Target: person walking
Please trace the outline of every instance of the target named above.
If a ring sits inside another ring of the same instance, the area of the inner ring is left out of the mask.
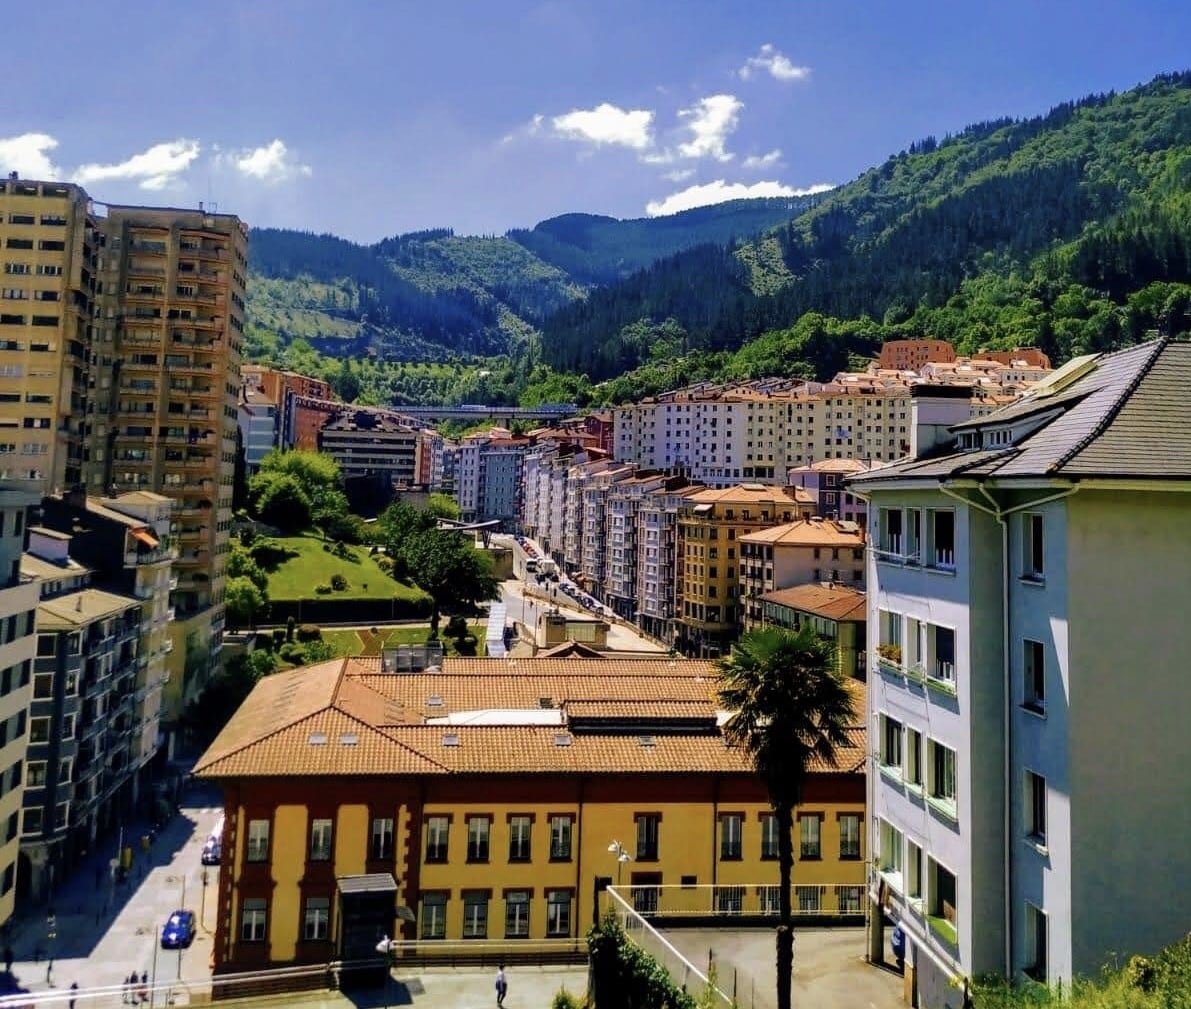
[[[14,957],[13,951],[10,945],[6,944],[4,950],[5,970],[7,974],[11,974]]]
[[[133,1001],[133,997],[134,986],[131,981],[130,977],[124,977],[122,984],[122,1002],[127,1004]]]
[[[75,1009],[76,996],[79,987],[76,981],[71,983],[70,990],[71,994],[69,1000],[69,1009]]]
[[[139,993],[139,999],[141,1003],[147,1002],[149,998],[148,981],[148,975],[147,971],[143,971],[140,978]]]
[[[507,992],[507,980],[504,965],[500,963],[495,979],[496,1003],[498,1007],[503,1007],[504,1000]]]

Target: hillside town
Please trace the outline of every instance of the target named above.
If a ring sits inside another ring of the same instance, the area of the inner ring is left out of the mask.
[[[582,336],[619,305],[543,259],[525,273],[570,288],[551,312],[523,315],[468,287],[491,261],[459,255],[453,293],[509,337],[502,365],[525,371],[515,394],[412,397],[386,368],[460,373],[491,390],[497,353],[427,349],[462,312],[413,293],[454,233],[425,231],[379,243],[400,281],[362,265],[351,284],[276,264],[333,236],[258,228],[207,200],[188,207],[101,202],[80,182],[8,171],[0,144],[0,722],[0,1000],[5,1006],[250,1005],[550,1005],[558,1009],[789,1009],[791,1004],[954,1009],[1179,1005],[1191,952],[1187,830],[1191,542],[1191,287],[1165,278],[1129,295],[1102,339],[1070,338],[1071,326],[928,328],[923,318],[980,300],[970,287],[850,321],[802,311],[775,328],[740,294],[750,339],[695,346],[673,318],[633,319],[593,350]],[[812,192],[751,250],[732,244],[732,270],[755,277],[782,261],[765,313],[833,255],[830,208]],[[634,284],[662,284],[711,248],[702,233],[649,259]],[[597,252],[563,238],[593,218],[520,240],[596,272]],[[794,78],[768,43],[735,74]],[[763,343],[803,355],[761,374],[740,355]],[[560,354],[578,345],[600,367],[561,379]],[[684,155],[651,139],[637,146],[663,165]],[[1070,249],[1045,261],[1049,281],[1078,258]],[[901,166],[863,178],[875,193]],[[498,285],[511,305],[524,275]]]

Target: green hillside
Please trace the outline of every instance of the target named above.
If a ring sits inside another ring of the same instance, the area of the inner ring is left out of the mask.
[[[942,336],[966,349],[1026,343],[1042,346],[1054,358],[1126,344],[1152,327],[1178,332],[1187,328],[1187,289],[1191,276],[1191,74],[1163,75],[1129,92],[1094,96],[1057,107],[1042,117],[981,123],[940,141],[928,137],[839,189],[785,226],[733,250],[700,248],[676,255],[559,311],[543,325],[543,360],[557,371],[583,372],[598,382],[650,364],[652,346],[639,338],[640,329],[671,319],[681,353],[720,373],[747,373],[760,363],[791,373],[822,370],[893,336]],[[757,352],[732,353],[765,333]],[[666,365],[675,374],[684,366],[673,360]]]
[[[543,221],[530,230],[511,230],[507,236],[533,252],[538,258],[556,266],[580,282],[593,285],[615,282],[685,249],[704,244],[724,245],[756,235],[786,222],[816,203],[816,196],[729,201],[661,217],[622,220],[590,214],[568,214]]]

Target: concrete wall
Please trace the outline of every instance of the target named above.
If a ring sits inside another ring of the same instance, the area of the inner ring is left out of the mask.
[[[1191,624],[1187,610],[1191,577],[1191,498],[1185,492],[1154,489],[1144,493],[1083,491],[1069,499],[1067,578],[1070,596],[1070,665],[1069,669],[1072,874],[1073,968],[1080,972],[1094,972],[1113,951],[1149,953],[1184,936],[1191,921],[1191,893],[1185,884],[1191,864],[1187,840],[1191,833],[1188,770],[1191,765],[1191,687],[1186,662],[1191,650]]]

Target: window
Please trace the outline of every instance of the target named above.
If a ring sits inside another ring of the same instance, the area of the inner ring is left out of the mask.
[[[717,886],[713,888],[715,893],[715,910],[721,914],[740,914],[743,909],[744,887],[739,885],[730,885],[726,886]]]
[[[930,532],[932,539],[930,562],[933,567],[945,570],[955,570],[955,513],[951,510],[932,510],[930,514]]]
[[[392,818],[379,818],[372,818],[370,841],[369,857],[374,860],[387,860],[392,858],[393,852],[393,844],[394,822]]]
[[[934,649],[933,662],[928,669],[930,677],[934,680],[948,687],[954,688],[955,682],[955,633],[953,629],[936,626],[931,626],[931,632],[933,636]]]
[[[935,803],[946,806],[953,816],[956,799],[955,762],[955,751],[931,739],[928,745],[930,753],[930,768],[929,795]]]
[[[270,821],[266,819],[254,819],[249,821],[246,851],[246,862],[265,862],[268,858]]]
[[[887,509],[880,510],[880,551],[899,559],[902,555],[903,539],[903,512],[899,509]]]
[[[1031,771],[1027,771],[1025,775],[1025,819],[1026,833],[1031,839],[1040,844],[1045,844],[1046,838],[1046,783],[1043,777]]]
[[[53,657],[56,653],[56,647],[57,635],[53,634],[39,634],[37,642],[37,657]]]
[[[1044,911],[1031,903],[1025,902],[1025,956],[1024,973],[1036,981],[1045,982],[1047,978],[1047,917]]]
[[[527,938],[529,934],[529,891],[520,890],[505,892],[505,938]]]
[[[487,891],[464,891],[463,896],[464,908],[463,939],[484,939],[487,935],[488,895]]]
[[[820,887],[816,885],[798,885],[794,887],[797,903],[797,914],[814,914],[819,912],[821,908],[820,899]]]
[[[861,814],[840,814],[839,819],[840,843],[839,856],[841,860],[858,860],[861,856],[861,843],[860,839],[861,821]]]
[[[780,886],[759,886],[757,890],[759,901],[759,912],[764,915],[776,915],[780,913]]]
[[[331,857],[332,845],[332,819],[317,818],[312,820],[311,826],[309,856],[310,861],[329,861]]]
[[[907,841],[907,885],[906,890],[907,896],[913,900],[919,900],[922,896],[922,862],[923,856],[921,847],[915,843]]]
[[[531,860],[531,837],[532,817],[525,815],[510,816],[508,823],[509,831],[509,862],[525,862]]]
[[[742,827],[743,815],[738,813],[721,814],[719,819],[720,829],[720,860],[739,860],[742,856]]]
[[[839,913],[842,915],[847,914],[861,914],[861,903],[864,886],[844,885],[835,887]]]
[[[34,677],[34,686],[33,695],[35,699],[44,699],[51,698],[53,694],[53,674],[39,674]]]
[[[427,892],[422,895],[421,912],[421,938],[426,939],[445,939],[445,933],[447,894],[443,891]]]
[[[44,786],[46,779],[47,763],[44,761],[32,761],[27,765],[26,786],[31,788]]]
[[[448,859],[448,847],[450,818],[445,816],[432,816],[427,818],[425,862],[430,863],[445,863]]]
[[[303,939],[307,941],[322,941],[328,939],[329,929],[330,902],[328,897],[307,897],[305,901],[303,924]]]
[[[761,860],[774,860],[779,857],[778,844],[779,835],[778,822],[776,815],[769,813],[761,815]]]
[[[1039,713],[1045,713],[1045,666],[1043,646],[1041,642],[1025,640],[1023,651],[1024,687],[1023,703],[1026,708]]]
[[[905,777],[906,783],[920,789],[923,784],[922,759],[922,734],[917,729],[906,728],[905,761]]]
[[[467,862],[487,862],[489,858],[490,816],[472,816],[467,819],[468,840],[467,845]]]
[[[882,715],[881,750],[880,757],[883,768],[888,770],[900,777],[902,761],[902,727],[901,723],[887,716]]]
[[[571,861],[572,830],[573,820],[570,815],[557,815],[551,817],[550,850],[550,860],[555,861]]]
[[[928,883],[929,889],[927,909],[928,920],[933,931],[954,944],[957,940],[957,882],[954,874],[932,859],[928,859]]]
[[[816,860],[821,858],[821,814],[803,814],[799,816],[800,842],[800,858],[804,860]]]
[[[50,718],[47,716],[35,717],[30,719],[30,724],[29,743],[43,743],[48,741],[49,737]]]
[[[23,811],[23,815],[22,830],[24,834],[37,834],[41,833],[43,824],[43,810],[40,806],[35,808],[28,808]]]
[[[1023,517],[1023,544],[1022,577],[1028,580],[1037,581],[1043,580],[1045,571],[1044,554],[1043,515],[1036,513],[1026,513]]]
[[[882,872],[898,875],[902,870],[902,850],[903,838],[901,832],[884,820],[880,820],[880,842],[879,867]]]
[[[267,901],[263,898],[245,898],[242,905],[241,938],[243,942],[262,942],[266,939],[267,921]]]
[[[547,937],[569,937],[571,932],[571,915],[572,897],[570,892],[565,890],[549,890],[547,894]]]
[[[660,816],[656,814],[639,814],[636,816],[637,838],[636,853],[635,857],[637,861],[658,861],[658,841]]]

